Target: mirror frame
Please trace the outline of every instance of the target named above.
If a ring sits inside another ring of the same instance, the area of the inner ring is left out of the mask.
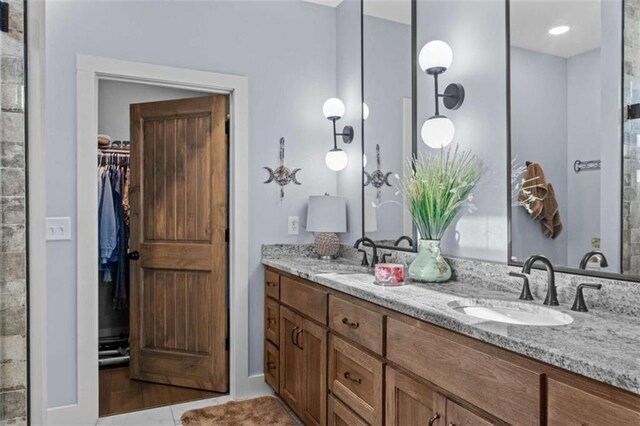
[[[508,239],[507,265],[511,266],[522,267],[524,262],[512,261],[512,212],[511,183],[511,158],[512,154],[511,145],[512,140],[511,123],[511,86],[510,17],[510,4],[511,0],[505,0],[505,11],[506,69],[506,105],[507,133],[507,154],[506,159],[507,177],[506,181],[507,187],[507,215],[508,227],[507,231]],[[558,266],[554,265],[556,272],[565,273],[580,276],[610,279],[625,281],[640,282],[640,276],[625,275],[621,273],[606,272],[586,270],[564,266]],[[619,95],[620,101],[620,135],[619,158],[624,163],[624,154],[623,150],[624,138],[624,66],[622,66],[620,77],[620,91]],[[624,20],[625,0],[620,0],[620,9],[622,36],[622,42],[620,46],[622,63],[624,64],[625,54],[624,55],[625,29]],[[623,192],[623,185],[620,186],[620,200],[622,200]],[[540,266],[534,265],[534,269],[544,269]],[[620,233],[622,236],[623,231],[621,226]],[[620,176],[622,182],[624,177]]]
[[[412,117],[412,151],[415,155],[417,151],[417,133],[415,130],[417,127],[417,70],[418,65],[417,44],[417,18],[416,14],[417,0],[411,0],[411,69]],[[361,99],[365,100],[364,79],[365,72],[364,67],[364,39],[365,35],[364,26],[364,0],[361,0],[361,94]],[[414,247],[404,247],[381,245],[377,246],[377,249],[381,249],[412,253],[417,253],[417,232],[414,224],[413,229],[413,233],[410,237],[414,240]],[[361,210],[362,238],[366,237],[365,226],[365,198],[364,165],[362,169],[361,194]],[[362,143],[361,149],[364,154],[365,150],[365,122],[363,118],[361,127]]]

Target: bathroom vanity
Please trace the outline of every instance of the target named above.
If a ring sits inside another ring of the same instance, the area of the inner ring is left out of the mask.
[[[288,259],[265,259],[265,345],[264,364],[265,380],[306,425],[487,425],[491,424],[564,425],[640,425],[640,367],[637,356],[637,322],[602,312],[577,313],[558,307],[574,320],[571,324],[551,327],[503,324],[468,317],[456,311],[452,302],[470,297],[501,300],[518,299],[513,294],[472,283],[453,282],[441,285],[409,285],[392,289],[375,286],[371,275],[356,270],[346,271],[317,261]]]

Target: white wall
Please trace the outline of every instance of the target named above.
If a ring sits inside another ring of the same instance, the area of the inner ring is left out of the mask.
[[[567,220],[569,213],[567,199],[567,62],[564,58],[512,47],[511,52],[511,153],[522,165],[527,161],[539,163],[543,168],[547,181],[552,184],[558,201],[560,216],[566,229],[555,239],[549,239],[544,235],[540,222],[531,220],[529,215],[523,207],[513,207],[512,224],[512,254],[518,261],[522,261],[532,254],[541,254],[550,258],[554,264],[567,265],[567,237],[570,231],[571,221]]]
[[[336,9],[295,1],[146,2],[142,1],[53,1],[46,4],[47,75],[46,136],[48,162],[47,177],[47,216],[71,216],[73,227],[76,221],[75,124],[75,63],[77,53],[248,76],[250,109],[250,249],[249,257],[250,267],[250,374],[262,373],[262,349],[263,282],[261,262],[261,243],[312,241],[312,236],[304,232],[297,236],[287,236],[287,215],[304,215],[307,196],[312,193],[335,192],[337,176],[322,164],[329,143],[330,127],[321,112],[323,100],[336,95]],[[76,403],[76,286],[96,283],[77,283],[75,277],[76,237],[74,229],[72,241],[47,244],[47,321],[48,405],[54,407]],[[279,201],[277,185],[262,185],[266,176],[262,166],[275,166],[278,161],[278,140],[282,135],[287,139],[286,165],[303,168],[299,176],[303,186],[287,186],[284,202]]]
[[[474,194],[474,201],[479,210],[471,214],[465,211],[458,222],[448,230],[443,241],[443,252],[449,255],[506,262],[507,256],[507,222],[506,93],[505,2],[487,0],[447,1],[417,0],[417,34],[418,50],[429,41],[436,39],[444,40],[451,46],[454,56],[452,65],[440,78],[440,83],[443,88],[449,83],[456,82],[464,85],[466,92],[465,104],[457,111],[442,110],[456,125],[456,141],[463,149],[470,149],[483,160],[488,171]],[[419,71],[417,88],[418,106],[418,131],[424,121],[433,114],[433,78]],[[418,141],[421,151],[427,151],[426,145]]]

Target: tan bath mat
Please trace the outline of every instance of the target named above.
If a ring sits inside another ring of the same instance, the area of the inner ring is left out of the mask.
[[[199,409],[189,410],[182,415],[181,420],[183,426],[261,426],[267,425],[282,426],[298,426],[297,422],[290,416],[280,402],[274,397],[267,396],[243,401],[233,401],[220,405]]]

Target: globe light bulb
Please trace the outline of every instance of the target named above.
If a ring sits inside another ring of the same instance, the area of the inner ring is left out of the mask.
[[[435,40],[429,42],[423,46],[419,54],[419,64],[421,69],[425,72],[432,74],[440,73],[449,68],[452,62],[453,54],[451,47],[446,42],[439,40]]]
[[[367,119],[369,116],[369,108],[367,104],[363,102],[363,110],[362,112],[363,116],[363,120],[367,120]]]
[[[347,166],[348,162],[348,158],[347,153],[340,149],[332,149],[326,154],[325,161],[328,168],[334,171],[338,171],[343,170]]]
[[[322,110],[324,115],[327,119],[339,119],[344,116],[345,112],[345,105],[340,99],[336,98],[331,98],[324,102]]]
[[[444,116],[434,116],[426,120],[421,129],[421,136],[424,143],[431,148],[438,149],[442,148],[448,145],[453,141],[455,134],[455,128],[453,122]]]

